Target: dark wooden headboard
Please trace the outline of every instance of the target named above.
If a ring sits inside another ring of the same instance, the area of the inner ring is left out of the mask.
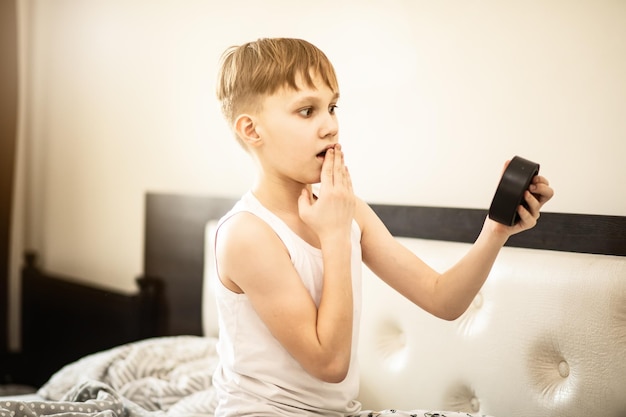
[[[23,352],[3,359],[0,367],[6,379],[38,386],[63,365],[88,354],[124,343],[149,337],[179,335],[202,335],[202,297],[205,227],[208,221],[223,216],[236,200],[232,198],[152,192],[145,196],[144,272],[138,280],[140,291],[135,295],[120,294],[79,284],[81,280],[47,273],[38,267],[35,254],[27,254],[23,272]],[[626,216],[606,216],[554,213],[543,213],[536,228],[510,239],[507,246],[626,256]],[[471,209],[370,204],[394,235],[448,241],[473,242],[478,234],[488,211]],[[47,342],[56,339],[55,349]],[[64,336],[58,337],[60,328]]]
[[[144,273],[146,277],[156,278],[164,284],[159,310],[161,314],[159,335],[174,335],[185,334],[202,335],[201,310],[202,283],[204,263],[204,242],[205,226],[209,220],[219,218],[233,206],[235,200],[227,198],[175,194],[147,193],[146,203],[144,254]]]

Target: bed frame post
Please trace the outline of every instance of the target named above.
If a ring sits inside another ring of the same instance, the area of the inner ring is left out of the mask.
[[[65,365],[87,355],[127,343],[159,335],[162,320],[157,307],[162,294],[163,285],[157,277],[141,277],[136,280],[140,291],[133,294],[126,294],[81,283],[72,278],[47,273],[38,267],[36,253],[27,251],[24,255],[24,265],[22,269],[22,351],[23,365],[20,370],[20,380],[34,386],[40,386],[55,372]]]

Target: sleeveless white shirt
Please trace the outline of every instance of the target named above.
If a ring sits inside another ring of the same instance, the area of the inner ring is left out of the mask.
[[[216,417],[233,416],[290,416],[317,415],[342,417],[357,413],[362,407],[356,399],[359,389],[359,376],[357,358],[361,304],[361,232],[357,223],[353,221],[351,237],[352,245],[352,271],[354,315],[351,363],[346,377],[341,383],[328,383],[311,376],[273,336],[254,310],[246,295],[232,292],[216,280],[215,286],[219,325],[219,341],[217,346],[220,362],[213,376],[213,383],[217,393]],[[319,306],[323,282],[323,272],[322,251],[309,244],[292,231],[284,222],[261,204],[252,193],[248,192],[219,222],[217,228],[230,217],[239,212],[249,212],[257,216],[271,226],[288,250],[292,262],[314,301]]]

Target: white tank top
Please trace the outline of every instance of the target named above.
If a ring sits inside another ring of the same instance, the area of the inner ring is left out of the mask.
[[[219,341],[217,347],[220,363],[212,379],[217,394],[216,417],[233,416],[300,416],[304,415],[345,416],[357,413],[362,407],[356,399],[359,389],[359,377],[357,355],[361,309],[361,232],[357,223],[353,221],[351,237],[352,243],[352,273],[354,306],[352,352],[349,370],[346,378],[341,383],[328,383],[311,376],[301,366],[273,336],[254,310],[246,295],[232,292],[216,280],[215,286],[219,325]],[[296,234],[279,218],[261,204],[252,193],[248,192],[219,222],[217,227],[233,215],[243,211],[254,214],[271,226],[288,250],[293,264],[315,302],[319,307],[323,281],[322,251],[310,245]]]

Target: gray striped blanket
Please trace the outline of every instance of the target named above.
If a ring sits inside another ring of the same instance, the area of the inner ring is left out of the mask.
[[[102,417],[213,416],[213,392],[211,378],[217,362],[215,347],[216,339],[191,336],[176,336],[150,339],[124,345],[88,356],[66,366],[53,375],[50,380],[39,389],[38,395],[45,400],[0,400],[0,417],[39,417],[43,416]]]

